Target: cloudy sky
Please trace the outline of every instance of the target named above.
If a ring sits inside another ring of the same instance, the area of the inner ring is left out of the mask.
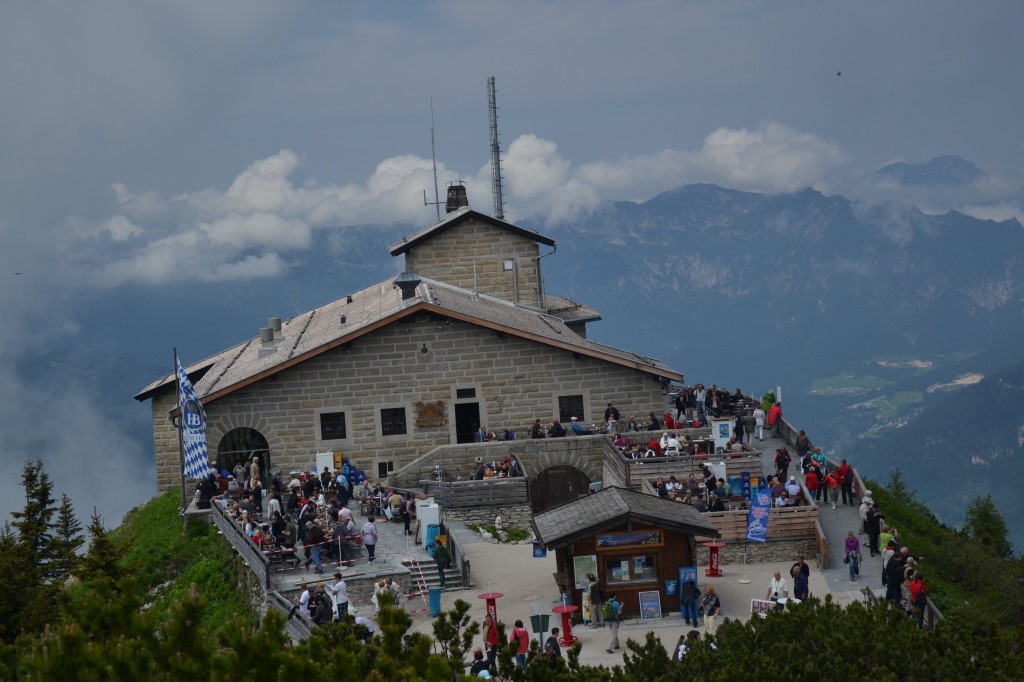
[[[870,172],[893,161],[922,162],[943,154],[959,154],[987,172],[959,206],[988,217],[1021,216],[1024,139],[1020,134],[1023,5],[1017,0],[970,3],[926,0],[899,2],[508,2],[469,0],[369,3],[174,0],[146,2],[98,1],[7,3],[0,18],[0,271],[8,283],[0,290],[0,385],[12,399],[0,411],[2,429],[47,431],[38,415],[60,401],[70,432],[42,448],[55,460],[98,429],[87,394],[44,395],[11,369],[26,353],[79,334],[76,304],[91,295],[190,281],[222,282],[283,273],[289,255],[310,247],[313,233],[354,224],[426,224],[434,217],[421,198],[431,182],[431,97],[441,180],[466,179],[476,208],[489,208],[487,77],[496,77],[509,217],[535,216],[552,223],[581,216],[607,200],[641,200],[688,182],[713,182],[751,191],[786,192],[809,186],[870,200],[895,194]],[[82,497],[88,464],[60,460],[58,483]],[[17,468],[26,453],[7,447],[3,462]],[[128,453],[135,445],[112,438],[103,448]]]

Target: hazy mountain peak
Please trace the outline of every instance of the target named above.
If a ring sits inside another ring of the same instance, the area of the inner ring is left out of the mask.
[[[877,173],[897,180],[907,186],[927,186],[964,185],[972,183],[978,179],[985,173],[972,163],[956,155],[945,155],[933,159],[925,163],[898,163],[890,164],[879,169]]]

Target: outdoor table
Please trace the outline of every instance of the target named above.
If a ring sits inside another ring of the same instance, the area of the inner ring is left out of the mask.
[[[491,616],[493,623],[498,623],[496,608],[496,599],[503,597],[503,593],[492,592],[491,592],[478,595],[478,598],[486,600],[486,613]]]
[[[564,647],[570,647],[575,644],[578,638],[573,636],[571,628],[571,618],[573,613],[580,608],[575,605],[562,605],[553,609],[553,613],[561,615],[562,625],[561,637],[559,640],[559,644]]]
[[[701,543],[703,546],[709,548],[709,567],[705,572],[706,577],[721,577],[723,574],[720,568],[719,549],[725,546],[725,542],[712,541]]]

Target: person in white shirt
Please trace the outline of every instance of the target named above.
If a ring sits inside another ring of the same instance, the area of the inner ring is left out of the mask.
[[[306,584],[301,585],[302,591],[299,600],[299,613],[308,619],[310,617],[309,604],[311,596],[310,590]]]
[[[343,620],[348,612],[349,598],[347,592],[347,586],[340,572],[335,572],[334,576],[337,582],[332,586],[331,590],[336,610],[337,620]]]
[[[763,441],[763,435],[766,418],[766,414],[762,408],[763,407],[758,406],[753,413],[755,424],[756,436],[759,441]]]
[[[663,447],[663,453],[667,455],[672,455],[679,456],[681,449],[681,445],[678,439],[676,438],[675,433],[668,436],[666,443]]]
[[[363,640],[365,642],[372,638],[376,630],[376,624],[371,620],[361,616],[357,616],[354,621],[356,625],[362,625],[367,629],[367,633]]]
[[[791,476],[785,487],[786,487],[786,491],[791,499],[796,500],[800,496],[801,490],[800,485],[795,476]]]
[[[780,571],[776,570],[773,578],[770,584],[770,588],[765,598],[775,601],[780,598],[784,598],[788,597],[788,585],[786,579],[782,577]]]

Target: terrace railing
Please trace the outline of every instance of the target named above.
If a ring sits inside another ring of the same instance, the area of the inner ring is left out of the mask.
[[[218,504],[213,504],[211,512],[211,516],[216,526],[232,548],[236,550],[265,588],[271,588],[271,577],[269,559],[234,520],[227,516]]]

